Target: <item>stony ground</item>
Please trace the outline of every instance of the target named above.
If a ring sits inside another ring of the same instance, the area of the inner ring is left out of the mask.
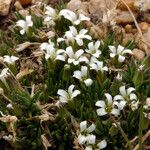
[[[90,31],[97,36],[101,37],[105,37],[110,27],[116,32],[116,37],[119,39],[122,34],[124,38],[121,44],[125,44],[128,40],[135,41],[138,46],[138,50],[137,48],[133,50],[135,57],[135,58],[140,59],[140,60],[144,58],[144,56],[150,53],[150,46],[149,42],[150,38],[150,9],[149,11],[150,5],[150,0],[86,0],[83,1],[79,0],[67,0],[63,2],[68,2],[67,5],[68,8],[79,13],[81,12],[91,17],[92,22],[87,24],[87,27],[89,27]],[[26,15],[26,9],[30,8],[30,6],[36,4],[37,0],[18,0],[20,1],[12,0],[1,0],[0,3],[0,17],[1,19],[0,26],[2,30],[3,28],[7,29],[7,25],[9,25],[9,21],[13,18],[13,12],[15,11],[19,11],[22,15]],[[48,0],[48,3],[54,6],[60,1],[58,0]],[[40,0],[38,2],[42,2],[42,0]]]

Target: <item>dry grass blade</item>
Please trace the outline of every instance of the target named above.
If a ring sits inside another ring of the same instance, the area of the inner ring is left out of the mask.
[[[147,133],[142,137],[142,143],[144,143],[144,142],[150,135],[150,128]],[[133,150],[138,150],[139,147],[138,143]]]
[[[34,71],[31,69],[26,68],[22,70],[16,75],[16,79],[19,81],[20,80],[25,76],[32,73]]]

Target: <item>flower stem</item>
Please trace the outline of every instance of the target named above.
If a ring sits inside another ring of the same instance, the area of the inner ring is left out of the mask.
[[[139,142],[138,140],[139,146],[139,150],[142,150],[142,137],[143,123],[143,107],[142,105],[140,109],[140,113],[139,126]]]
[[[120,125],[118,123],[113,116],[110,116],[110,117],[112,120],[116,125],[120,131],[122,135],[126,141],[129,147],[129,150],[133,150],[133,147],[130,142],[127,136]]]

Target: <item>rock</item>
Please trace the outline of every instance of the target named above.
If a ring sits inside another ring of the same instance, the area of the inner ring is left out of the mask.
[[[146,22],[150,23],[150,0],[135,0],[134,5],[141,15],[141,20]]]
[[[150,23],[150,13],[148,12],[142,12],[141,15],[141,20],[146,22]]]
[[[12,0],[0,0],[0,16],[4,16],[8,15],[10,7]]]
[[[142,60],[144,59],[145,55],[145,54],[142,50],[138,49],[133,49],[132,53],[133,51],[133,56],[137,59],[141,61]]]
[[[128,24],[125,26],[125,30],[127,33],[131,33],[133,29],[132,25]]]
[[[129,11],[120,11],[115,19],[115,22],[118,24],[124,24],[124,25],[133,23],[134,22],[133,18],[130,13]],[[135,12],[134,14],[135,18],[137,18],[137,14]]]
[[[137,9],[141,11],[145,12],[150,10],[150,0],[133,0],[135,1],[134,4],[134,5],[136,8]]]
[[[135,0],[124,0],[124,1],[132,11],[135,11],[136,9],[134,4]],[[120,1],[119,2],[117,5],[117,9],[124,10],[122,11],[127,10],[128,10],[124,3]]]
[[[16,1],[14,5],[16,10],[18,11],[23,9],[23,8],[19,1]]]
[[[88,11],[88,3],[86,2],[81,2],[81,0],[71,0],[67,5],[67,9],[69,9],[75,12],[79,13],[83,13],[84,15],[88,15],[89,14]]]
[[[19,11],[19,12],[22,16],[27,17],[25,16],[29,15],[29,11],[24,9],[20,10]]]
[[[30,4],[31,4],[32,0],[19,0],[19,2],[20,2],[22,6],[26,6]]]
[[[134,39],[134,34],[130,33],[126,34],[124,34],[123,43],[122,41],[123,45],[125,45],[130,41],[132,41],[133,43]]]
[[[97,18],[102,18],[104,13],[106,13],[106,11],[111,10],[115,8],[117,4],[116,1],[112,0],[90,0],[89,3],[89,10],[90,14],[95,14],[93,15],[99,17]]]
[[[150,28],[148,28],[148,29],[143,35],[144,40],[142,39],[140,34],[139,33],[136,35],[135,36],[135,41],[137,44],[139,49],[140,49],[146,52],[147,55],[150,54],[150,42],[149,44],[150,38]]]
[[[141,22],[139,25],[140,29],[144,32],[148,30],[150,26],[150,24],[146,22]]]
[[[93,24],[90,28],[89,30],[90,34],[91,36],[92,34],[92,37],[96,39],[101,38],[107,37],[106,36],[108,30],[107,25],[103,24],[95,25]]]

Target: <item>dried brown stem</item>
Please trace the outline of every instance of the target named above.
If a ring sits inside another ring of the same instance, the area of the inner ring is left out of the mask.
[[[142,144],[150,135],[150,128],[147,133],[142,137]],[[139,144],[137,144],[134,148],[133,150],[138,150],[139,146]]]

